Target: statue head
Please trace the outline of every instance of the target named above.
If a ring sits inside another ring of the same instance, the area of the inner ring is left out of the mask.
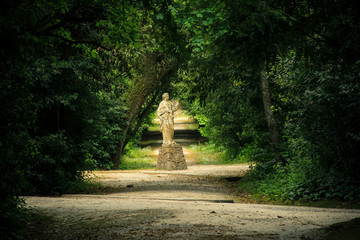
[[[162,99],[165,100],[169,100],[169,94],[168,93],[164,93],[162,96]]]

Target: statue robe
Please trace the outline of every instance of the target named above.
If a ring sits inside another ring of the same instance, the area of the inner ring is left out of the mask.
[[[178,108],[178,104],[174,103],[171,101],[167,100],[163,100],[160,104],[157,111],[157,114],[160,120],[160,131],[162,132],[163,138],[163,146],[170,145],[174,145],[177,144],[173,141],[174,137],[174,113]]]

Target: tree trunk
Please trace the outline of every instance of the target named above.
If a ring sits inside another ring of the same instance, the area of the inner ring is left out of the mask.
[[[117,169],[119,166],[122,153],[128,141],[128,134],[133,122],[140,112],[145,102],[148,97],[165,76],[171,72],[175,67],[174,61],[171,59],[165,59],[161,58],[160,54],[150,53],[142,58],[139,65],[138,70],[138,75],[133,79],[132,84],[124,95],[125,100],[126,98],[127,114],[127,118],[126,125],[123,132],[121,140],[118,145],[115,153],[112,158],[113,165],[113,169]]]
[[[154,95],[143,111],[140,113],[137,119],[137,122],[133,129],[132,129],[130,133],[130,137],[136,136],[135,135],[141,126],[146,117],[150,114],[151,111],[157,97],[158,96]],[[128,141],[126,141],[125,144],[126,145]]]
[[[274,116],[271,106],[272,106],[269,85],[266,73],[266,61],[262,62],[260,68],[261,89],[264,108],[265,115],[270,134],[271,141],[273,148],[274,155],[276,162],[280,162],[281,160],[279,135]]]

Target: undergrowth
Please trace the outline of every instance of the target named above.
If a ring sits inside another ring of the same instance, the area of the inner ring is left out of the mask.
[[[295,162],[295,161],[284,165],[273,162],[259,163],[250,170],[242,180],[238,182],[239,189],[243,194],[243,200],[250,202],[277,204],[285,204],[324,207],[343,207],[360,208],[360,189],[358,183],[338,171],[332,170],[325,171],[325,170],[309,163],[306,165],[304,161]],[[328,171],[335,171],[330,173]]]
[[[194,144],[189,146],[190,150],[196,154],[198,154],[200,159],[199,165],[200,164],[221,164],[219,160],[220,156],[222,153],[222,151],[216,148],[214,144],[206,143],[204,144]]]
[[[125,149],[125,154],[123,155],[119,169],[123,170],[140,169],[146,169],[153,168],[155,167],[154,158],[153,158],[149,155],[151,151],[152,151],[150,147],[142,148],[132,143],[128,143]]]
[[[223,148],[219,147],[212,143],[206,143],[204,144],[195,144],[190,146],[190,148],[194,153],[199,155],[200,156],[200,160],[199,164],[207,165],[208,164],[230,164],[243,163],[247,163],[249,159],[240,156],[235,158],[231,157]]]

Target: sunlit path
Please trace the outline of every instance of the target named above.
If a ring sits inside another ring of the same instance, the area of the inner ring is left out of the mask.
[[[285,239],[317,239],[322,233],[321,229],[337,222],[347,221],[360,216],[360,210],[330,209],[288,206],[280,206],[253,204],[244,204],[236,183],[249,168],[249,164],[215,165],[203,165],[199,164],[201,156],[190,149],[189,145],[205,140],[199,135],[195,121],[178,110],[175,120],[175,141],[183,145],[185,157],[189,169],[172,171],[156,170],[155,166],[159,147],[161,143],[161,134],[156,128],[157,119],[153,120],[155,124],[149,132],[144,135],[144,145],[153,149],[149,154],[153,159],[154,168],[143,170],[129,170],[95,171],[90,174],[92,180],[113,189],[113,193],[100,195],[78,194],[64,195],[60,197],[26,197],[27,205],[36,211],[49,217],[53,223],[49,226],[47,221],[37,223],[40,229],[46,229],[36,239],[188,239]]]
[[[173,171],[139,170],[93,171],[94,180],[117,189],[115,193],[100,195],[75,194],[58,197],[26,197],[27,205],[36,211],[46,215],[51,219],[51,225],[46,219],[37,223],[39,229],[43,229],[39,238],[32,239],[163,239],[292,239],[317,239],[321,234],[321,229],[334,223],[351,220],[360,216],[360,210],[330,209],[288,206],[278,206],[241,203],[236,184],[227,180],[232,177],[240,177],[248,169],[248,165],[242,164],[232,165],[192,165],[186,170]]]

